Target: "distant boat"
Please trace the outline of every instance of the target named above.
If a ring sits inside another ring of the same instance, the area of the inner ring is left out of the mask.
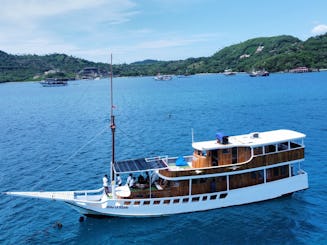
[[[153,78],[158,81],[165,81],[172,80],[172,76],[170,75],[161,75],[159,74]]]
[[[43,81],[39,83],[44,87],[51,87],[64,86],[68,85],[68,79],[56,78],[48,78]]]
[[[226,69],[223,74],[227,76],[234,75],[236,75],[236,72],[234,72],[230,69]]]
[[[259,70],[261,71],[253,71],[248,74],[252,77],[265,76],[269,76],[269,72],[264,70]]]

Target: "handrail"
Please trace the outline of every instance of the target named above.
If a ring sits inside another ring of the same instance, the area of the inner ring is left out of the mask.
[[[144,159],[149,162],[158,160],[167,159],[168,159],[168,155],[164,155],[166,156],[158,156],[146,158]]]
[[[75,195],[76,194],[80,194],[93,193],[97,193],[103,191],[104,189],[102,186],[101,188],[94,190],[83,190],[73,191]]]

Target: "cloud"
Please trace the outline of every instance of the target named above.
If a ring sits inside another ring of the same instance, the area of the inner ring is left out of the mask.
[[[62,0],[51,1],[35,0],[17,0],[13,1],[9,0],[4,0],[1,4],[0,14],[0,18],[9,22],[28,21],[33,21],[41,17],[47,17],[62,14],[68,13],[69,12],[87,8],[91,8],[103,5],[106,2],[103,0],[72,0],[68,1]]]
[[[82,50],[95,49],[95,53],[99,53],[97,45],[103,40],[108,40],[109,33],[111,40],[114,35],[110,30],[113,26],[130,21],[132,17],[138,13],[135,9],[136,4],[129,0],[51,0],[1,0],[0,17],[0,49],[6,52],[17,54],[45,54],[57,52],[61,52],[74,55],[83,54]]]
[[[147,49],[152,49],[169,48],[176,47],[185,46],[196,43],[206,42],[211,40],[215,40],[216,38],[220,36],[220,34],[203,34],[189,35],[187,38],[176,35],[169,33],[165,33],[165,36],[169,36],[164,38],[157,37],[156,36],[154,40],[146,41],[142,42],[137,45],[138,48]]]
[[[321,24],[320,24],[316,26],[311,30],[312,34],[317,35],[323,34],[327,32],[327,25]]]

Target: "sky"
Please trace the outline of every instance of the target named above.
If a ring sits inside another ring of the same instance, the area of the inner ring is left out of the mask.
[[[178,60],[193,57],[208,57],[225,47],[245,41],[252,38],[282,35],[291,35],[304,41],[310,37],[327,33],[327,0],[315,0],[311,1],[303,0],[230,0],[0,0],[0,50],[12,54],[33,54],[42,55],[56,53],[61,53],[97,62],[109,62],[111,53],[113,54],[114,64],[130,63],[147,59],[164,60]]]

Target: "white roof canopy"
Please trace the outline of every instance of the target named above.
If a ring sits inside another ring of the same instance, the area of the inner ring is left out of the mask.
[[[253,147],[284,142],[304,138],[306,135],[295,131],[282,129],[278,130],[263,132],[258,132],[235,136],[229,136],[228,139],[229,140],[228,144],[222,144],[217,142],[217,140],[198,142],[192,143],[192,147],[197,150],[202,150],[200,151],[206,150],[221,149],[235,147],[245,146]]]

